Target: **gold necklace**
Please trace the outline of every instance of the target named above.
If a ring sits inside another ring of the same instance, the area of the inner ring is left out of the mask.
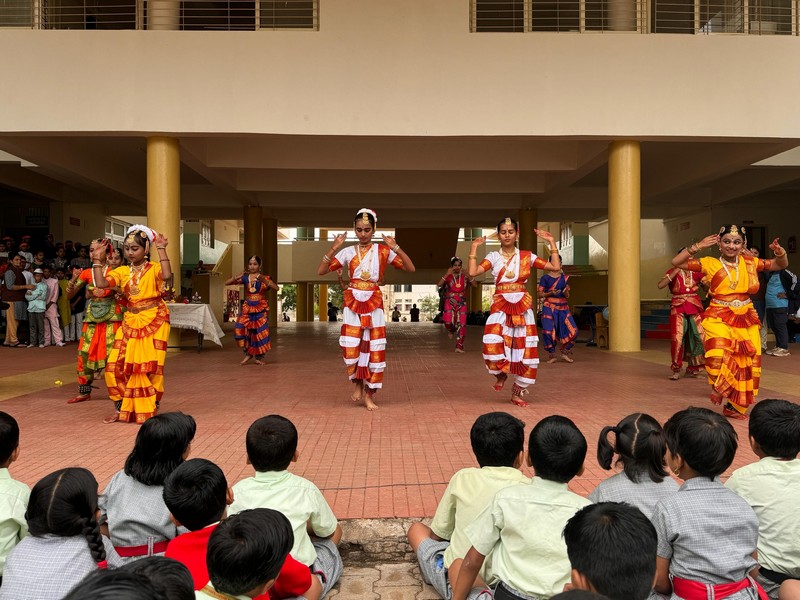
[[[359,261],[359,266],[362,270],[360,276],[362,280],[366,281],[370,279],[371,273],[368,267],[370,265],[364,265],[365,259],[370,256],[373,245],[369,244],[365,253],[362,256],[361,249],[361,243],[357,249]]]
[[[508,269],[508,267],[517,255],[516,248],[515,248],[513,253],[510,255],[505,254],[502,249],[500,251],[501,255],[507,259],[506,270],[504,277],[510,279],[515,279],[516,273],[512,270]]]
[[[733,290],[737,287],[740,276],[738,261],[738,256],[735,264],[727,262],[721,255],[720,260],[723,268],[730,282],[729,285],[729,289]],[[734,280],[727,266],[735,267],[736,273],[736,279]]]
[[[258,273],[248,275],[248,284],[250,293],[256,293],[257,290],[256,287],[257,282],[260,280],[260,272],[256,272]]]
[[[141,263],[139,266],[130,264],[130,280],[129,289],[131,295],[137,295],[140,290],[138,286],[142,274],[145,267],[145,263]]]

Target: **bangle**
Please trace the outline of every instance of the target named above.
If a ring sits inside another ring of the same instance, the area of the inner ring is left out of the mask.
[[[697,253],[699,249],[698,249],[694,243],[690,247],[686,248],[687,253],[693,256],[693,255]]]
[[[780,254],[774,253],[774,257],[778,258],[782,257],[786,255],[786,250],[784,250],[782,254]]]
[[[323,254],[322,261],[326,263],[330,263],[331,262],[331,258],[326,254]]]
[[[467,256],[469,257],[467,258],[472,259],[476,259],[477,257],[477,255],[473,254]]]
[[[99,267],[103,267],[103,265],[101,264],[92,264],[92,268]]]
[[[396,254],[400,249],[399,243],[398,245],[396,245],[394,249],[392,249]]]
[[[166,247],[157,247],[159,246],[155,247],[160,250],[161,249],[166,249]]]
[[[165,258],[160,258],[159,262],[161,262],[165,261],[169,262],[169,258],[167,257]]]

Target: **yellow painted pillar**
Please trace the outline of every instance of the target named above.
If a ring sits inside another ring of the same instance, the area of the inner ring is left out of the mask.
[[[261,256],[264,247],[263,244],[262,221],[263,212],[260,206],[245,206],[243,215],[244,227],[244,253],[245,267],[250,257],[256,255]],[[262,256],[262,272],[265,272],[263,262]],[[236,266],[233,271],[236,272]]]
[[[303,322],[308,321],[309,287],[306,282],[297,282],[296,285],[297,286],[296,299],[297,304],[296,309],[296,320],[299,322]]]
[[[470,288],[470,304],[469,310],[472,312],[482,312],[482,289],[483,287],[481,283],[478,283],[477,287]]]
[[[306,316],[306,320],[310,322],[314,322],[314,299],[315,285],[312,283],[308,283],[307,286],[308,299]]]
[[[327,312],[328,296],[328,284],[319,284],[318,305],[319,322],[327,322],[328,320]]]
[[[520,210],[519,221],[519,248],[522,250],[528,250],[538,255],[537,241],[537,237],[534,230],[538,225],[538,209],[531,207],[526,207]],[[531,275],[527,283],[527,288],[534,300],[534,308],[536,305],[537,290],[536,289],[538,278],[536,269],[532,269]]]
[[[608,173],[609,259],[608,279],[609,321],[609,349],[619,352],[636,352],[641,350],[640,321],[640,280],[639,275],[641,236],[640,211],[640,142],[627,140],[611,142],[609,149]]]
[[[264,218],[262,221],[262,229],[263,243],[262,250],[263,272],[267,274],[277,283],[279,283],[278,262],[278,227],[277,220],[273,218]],[[279,320],[278,302],[277,300],[278,292],[271,289],[268,293],[268,300],[270,308],[269,317],[269,324],[271,329],[277,327]]]
[[[172,287],[180,288],[181,251],[180,246],[180,153],[179,141],[175,138],[163,136],[147,137],[147,222],[150,227],[167,237],[168,241],[167,251],[173,276]],[[180,330],[172,329],[168,342],[170,346],[179,346]],[[154,248],[150,258],[157,260],[157,253]]]

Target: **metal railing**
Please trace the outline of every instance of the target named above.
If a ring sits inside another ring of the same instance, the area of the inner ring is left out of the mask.
[[[767,35],[798,35],[800,28],[798,21],[800,0],[471,0],[470,28],[474,32],[612,32],[710,34],[725,33]]]
[[[0,0],[0,28],[65,29],[95,29],[104,30],[127,29],[177,30],[319,30],[319,0],[64,0]]]

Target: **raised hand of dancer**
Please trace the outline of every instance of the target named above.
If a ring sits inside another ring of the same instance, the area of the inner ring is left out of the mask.
[[[331,248],[334,252],[338,251],[341,246],[343,245],[346,240],[346,234],[342,233],[341,234],[337,234],[334,238]]]
[[[382,237],[384,242],[390,249],[394,250],[399,246],[396,241],[396,239],[392,236],[388,236],[382,233]]]
[[[775,238],[769,247],[774,253],[774,258],[771,264],[771,270],[780,270],[788,267],[788,260],[787,251],[780,246],[779,242],[779,238]]]
[[[712,234],[695,243],[694,246],[698,249],[703,249],[712,247],[718,245],[721,237],[717,234]]]
[[[553,236],[551,232],[534,228],[534,233],[540,238],[552,245],[554,245],[555,241]]]
[[[157,233],[154,239],[154,243],[157,248],[166,248],[168,244],[168,240],[162,233]]]
[[[775,238],[769,246],[769,247],[775,254],[779,255],[782,253],[783,249],[779,243],[779,238]]]
[[[90,250],[90,257],[93,263],[105,263],[107,257],[106,246],[103,244],[98,244],[93,246],[93,249]]]

